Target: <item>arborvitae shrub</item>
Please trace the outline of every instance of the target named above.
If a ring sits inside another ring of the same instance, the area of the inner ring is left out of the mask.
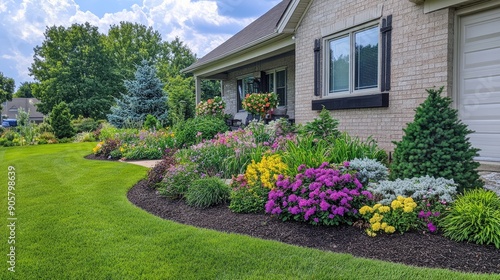
[[[443,86],[439,90],[428,89],[428,97],[416,110],[414,121],[408,124],[406,129],[402,129],[405,133],[401,141],[395,143],[394,160],[391,167],[391,178],[410,178],[428,175],[435,177],[441,177],[454,180],[458,185],[458,191],[462,192],[466,189],[480,187],[484,184],[480,179],[476,169],[480,164],[472,159],[478,155],[479,149],[473,148],[467,135],[473,132],[463,123],[459,120],[457,110],[450,107],[452,100],[448,97],[441,97]]]
[[[53,108],[50,117],[50,124],[54,131],[55,136],[59,139],[71,137],[75,135],[74,129],[71,124],[72,117],[70,113],[70,110],[68,106],[65,102],[61,102]]]

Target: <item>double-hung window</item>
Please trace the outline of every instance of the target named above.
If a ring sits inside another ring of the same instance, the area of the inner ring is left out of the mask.
[[[374,92],[379,92],[380,53],[379,49],[380,31],[378,24],[349,30],[340,34],[334,35],[326,39],[326,76],[325,95],[329,97],[343,96],[347,94],[360,94]]]
[[[242,102],[247,94],[251,94],[259,91],[258,86],[258,85],[253,77],[249,76],[244,78],[237,80],[237,107],[238,111],[244,110],[243,109]]]
[[[273,92],[277,94],[278,98],[278,106],[286,106],[287,84],[287,73],[285,69],[276,70],[267,72],[265,78],[266,80],[264,84],[268,87],[264,90],[268,92]]]

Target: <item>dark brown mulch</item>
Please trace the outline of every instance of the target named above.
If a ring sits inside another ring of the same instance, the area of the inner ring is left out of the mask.
[[[84,157],[85,159],[94,160],[101,160],[114,161],[118,161],[119,159],[108,158],[103,156],[99,156],[92,154],[90,154]]]
[[[454,242],[438,234],[427,234],[414,232],[390,235],[380,234],[376,237],[368,237],[361,229],[349,226],[333,227],[312,226],[307,224],[292,222],[283,222],[269,215],[261,214],[237,214],[230,211],[227,204],[206,209],[199,209],[188,206],[182,201],[173,201],[160,196],[156,191],[146,187],[143,179],[128,192],[128,199],[137,206],[159,217],[181,223],[219,231],[243,234],[259,238],[279,241],[284,243],[330,251],[351,254],[357,257],[376,259],[422,267],[443,268],[465,272],[488,273],[500,273],[500,251],[491,245],[486,246],[461,242]]]

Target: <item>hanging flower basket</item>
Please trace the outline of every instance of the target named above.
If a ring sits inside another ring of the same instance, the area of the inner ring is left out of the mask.
[[[255,93],[251,94],[247,94],[242,104],[244,109],[249,113],[257,115],[260,115],[263,119],[266,114],[271,110],[277,107],[278,103],[278,96],[274,93]]]

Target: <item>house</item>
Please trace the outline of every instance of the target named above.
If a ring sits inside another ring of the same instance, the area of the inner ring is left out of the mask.
[[[30,111],[30,121],[37,123],[43,122],[44,115],[42,113],[38,112],[36,108],[36,104],[40,102],[37,98],[14,98],[10,101],[7,101],[2,104],[2,110],[1,114],[3,119],[17,119],[17,116],[19,108],[23,108],[26,112]]]
[[[227,104],[227,114],[242,114],[241,100],[247,93],[273,91],[279,95],[280,104],[297,123],[304,123],[315,118],[324,105],[340,123],[339,128],[362,138],[372,135],[385,150],[394,151],[393,141],[400,141],[407,123],[413,120],[414,110],[427,96],[425,89],[444,86],[444,94],[452,98],[461,118],[476,133],[470,134],[471,144],[481,149],[479,161],[500,161],[500,0],[353,0],[284,0],[268,12],[186,69],[195,75],[198,101],[200,96],[200,82],[204,79],[216,79],[222,81],[222,96]]]

